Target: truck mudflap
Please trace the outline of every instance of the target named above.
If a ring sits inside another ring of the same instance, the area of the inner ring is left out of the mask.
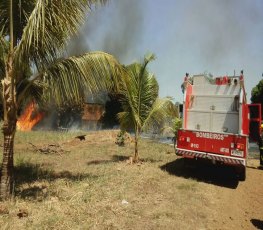
[[[184,149],[176,148],[176,155],[185,157],[186,158],[198,158],[209,159],[213,161],[218,161],[226,164],[235,165],[241,165],[246,166],[246,159],[245,159],[234,157],[220,155],[206,152],[192,151],[194,150],[189,151]]]

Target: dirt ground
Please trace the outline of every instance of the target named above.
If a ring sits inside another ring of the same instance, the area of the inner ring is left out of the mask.
[[[253,146],[249,151],[250,155],[248,159],[246,175],[246,181],[240,181],[236,179],[235,172],[232,167],[211,165],[210,162],[193,162],[185,168],[185,166],[181,167],[182,159],[178,158],[174,161],[160,167],[173,176],[177,176],[196,180],[203,185],[203,193],[208,192],[207,201],[210,214],[206,213],[209,217],[208,222],[204,225],[204,229],[263,229],[263,169],[259,165],[259,155],[257,146]],[[89,139],[91,142],[95,142],[99,139],[103,139],[103,137],[98,137],[96,133],[93,137],[92,134]],[[197,227],[201,224],[197,224],[196,229],[203,229],[203,227]],[[194,229],[190,226],[195,226],[191,224],[188,229]],[[190,209],[189,212],[191,211],[191,207],[187,207]],[[231,173],[232,177],[228,177]]]
[[[257,148],[253,147],[250,150],[246,171],[246,181],[240,181],[236,179],[234,168],[227,166],[216,166],[206,162],[200,162],[192,163],[189,165],[179,173],[171,173],[178,176],[182,176],[185,178],[193,178],[201,183],[205,183],[203,191],[209,194],[209,198],[207,204],[211,212],[209,216],[208,221],[204,228],[205,229],[263,229],[263,168],[259,164],[259,154]],[[230,178],[229,175],[233,175]],[[198,226],[197,229],[201,229]]]
[[[214,189],[216,189],[215,203],[216,203],[216,213],[217,219],[215,222],[215,229],[263,229],[263,171],[257,168],[259,160],[249,159],[248,163],[247,172],[247,176],[246,181],[236,184],[232,184],[232,188],[222,186],[218,186]]]
[[[173,147],[167,144],[161,144],[151,140],[143,140],[140,146],[140,155],[142,160],[140,164],[129,164],[129,158],[133,152],[133,144],[132,139],[129,135],[125,147],[120,147],[115,144],[117,132],[84,133],[86,138],[82,140],[70,134],[32,132],[17,134],[16,151],[17,182],[16,189],[16,197],[11,201],[0,203],[0,229],[123,229],[163,229],[199,229],[263,229],[263,170],[259,168],[258,152],[256,147],[251,149],[247,169],[247,177],[245,181],[239,181],[232,167],[219,165],[213,165],[209,162],[194,161],[186,165],[183,159],[175,155]],[[20,213],[22,216],[25,208],[26,217],[18,217]],[[39,149],[47,152],[36,151]]]
[[[252,223],[255,228],[263,229],[263,170],[258,169],[259,160],[249,159],[248,163],[247,172],[247,178],[245,182],[241,182],[236,188],[234,193],[228,189],[221,188],[222,197],[225,201],[225,204],[221,203],[219,206],[219,210],[222,209],[223,211],[222,220],[223,224],[225,221],[228,226],[240,226],[240,228],[245,228],[249,229]]]
[[[178,170],[176,174],[175,166],[170,172],[170,174],[187,178],[195,179],[201,183],[205,183],[205,186],[210,194],[208,202],[213,210],[211,216],[213,220],[205,225],[208,229],[263,229],[263,168],[259,164],[259,153],[256,145],[252,143],[252,147],[249,150],[249,154],[246,171],[246,181],[237,181],[235,171],[232,167],[226,166],[217,166],[213,165],[209,162],[195,162],[189,165],[185,168],[178,167]],[[183,160],[177,157],[176,162]],[[161,167],[166,169],[166,165]],[[230,173],[233,177],[228,177]]]

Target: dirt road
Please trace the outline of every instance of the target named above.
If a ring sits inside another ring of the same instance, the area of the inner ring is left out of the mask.
[[[247,178],[245,182],[240,182],[233,188],[217,187],[216,201],[217,209],[216,215],[218,219],[217,220],[214,225],[216,229],[263,229],[263,171],[257,168],[259,161],[251,158],[248,162],[247,173]]]

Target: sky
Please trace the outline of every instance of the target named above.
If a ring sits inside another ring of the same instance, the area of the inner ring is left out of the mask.
[[[142,61],[145,54],[154,53],[157,59],[148,65],[149,71],[155,74],[160,88],[159,93],[161,97],[172,96],[175,102],[182,102],[183,97],[181,86],[186,71],[191,75],[203,73],[211,73],[215,76],[233,75],[234,73],[239,74],[240,70],[244,70],[245,84],[248,99],[250,99],[252,88],[262,79],[263,67],[263,0],[137,0],[110,0],[105,6],[99,7],[88,14],[87,19],[73,45],[72,52],[79,54],[84,52],[100,50],[113,54],[123,64],[130,64],[135,61]]]

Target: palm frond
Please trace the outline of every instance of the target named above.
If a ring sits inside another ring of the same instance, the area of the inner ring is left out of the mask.
[[[151,60],[154,60],[154,55],[150,55],[147,57],[145,57],[143,64],[136,63],[131,65],[127,67],[128,78],[124,78],[124,84],[121,91],[124,96],[122,102],[123,110],[129,112],[130,118],[134,123],[140,130],[143,125],[144,121],[147,117],[151,109],[153,103],[158,95],[158,84],[155,77],[147,71],[146,67]],[[121,121],[121,125],[122,124],[126,123]]]
[[[13,16],[12,21],[13,19],[14,33],[15,41],[16,45],[17,43],[21,38],[23,31],[23,30],[27,23],[28,18],[32,12],[35,6],[36,2],[36,0],[13,0],[12,9],[13,7]],[[1,1],[0,4],[0,16],[1,14],[0,21],[0,30],[2,30],[4,36],[9,36],[10,16],[9,7],[10,1]]]
[[[132,128],[136,125],[134,121],[132,116],[131,115],[130,111],[124,111],[126,112],[121,112],[117,114],[117,119],[120,121],[121,127],[123,130],[128,130]]]
[[[173,118],[177,116],[177,110],[175,106],[172,102],[170,98],[166,97],[168,98],[157,98],[153,104],[150,112],[145,120],[144,124],[142,128],[144,130],[149,130],[152,124],[154,123],[158,125],[161,125],[163,121],[167,120],[169,118]]]
[[[145,55],[142,66],[141,70],[142,74],[144,72],[146,68],[149,63],[150,62],[155,60],[156,58],[156,57],[153,53],[149,53]]]
[[[43,81],[44,85],[47,86],[43,93],[44,93],[46,98],[50,100],[54,100],[58,105],[67,105],[81,103],[85,100],[85,96],[87,92],[91,93],[95,93],[101,90],[109,90],[115,88],[117,88],[123,71],[118,61],[112,56],[106,53],[100,52],[92,52],[76,57],[71,57],[67,59],[62,59],[58,61],[51,67],[31,81],[39,80]],[[25,89],[24,93],[19,94],[19,98],[23,98],[27,89]]]
[[[76,33],[80,24],[83,23],[86,12],[91,8],[92,4],[97,3],[104,3],[106,0],[63,0],[65,1],[57,0],[38,0],[27,22],[20,42],[15,53],[16,63],[18,66],[21,62],[34,63],[39,71],[43,70],[47,66],[61,56],[64,51],[63,49],[70,36]]]
[[[127,68],[128,75],[124,77],[121,86],[120,92],[122,96],[122,100],[121,100],[123,112],[118,113],[118,118],[123,129],[133,129],[135,134],[134,157],[135,162],[139,159],[138,152],[138,143],[141,132],[150,128],[154,128],[154,125],[158,125],[165,121],[168,116],[175,114],[176,110],[170,98],[160,99],[158,97],[158,83],[155,77],[147,71],[147,66],[150,61],[154,59],[154,55],[148,55],[147,57],[146,55],[142,64],[136,63],[129,66]]]
[[[122,95],[120,100],[122,105],[123,110],[126,112],[125,116],[123,115],[118,116],[118,118],[120,122],[122,127],[125,128],[129,127],[130,124],[132,128],[134,124],[140,126],[140,119],[138,115],[137,96],[136,91],[137,93],[137,86],[135,77],[131,73],[131,68],[129,65],[127,72],[128,72],[127,77],[124,77],[120,87],[120,94]],[[129,122],[129,120],[131,121],[133,122]]]
[[[21,108],[22,107],[33,101],[42,107],[45,102],[43,99],[43,93],[46,87],[42,82],[38,81],[31,82],[29,79],[24,79],[24,80],[20,82],[17,86],[17,94],[19,95],[25,90],[24,94],[23,99],[20,103],[19,107]]]
[[[1,32],[0,35],[0,79],[3,79],[5,75],[5,61],[7,56],[8,50],[8,43],[7,41],[2,34]]]
[[[9,29],[9,15],[8,17],[9,11],[9,1],[0,1],[0,16],[1,14],[0,21],[0,29],[4,36],[8,35]]]

